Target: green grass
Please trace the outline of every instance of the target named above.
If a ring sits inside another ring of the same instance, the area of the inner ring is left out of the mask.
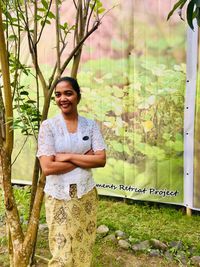
[[[99,203],[98,224],[106,224],[112,231],[119,229],[127,233],[135,242],[144,240],[154,238],[167,242],[174,240],[182,240],[186,246],[195,246],[197,250],[197,253],[200,253],[200,218],[199,214],[194,215],[191,217],[184,215],[181,208],[176,208],[175,206],[160,204],[156,204],[140,202],[129,204],[119,201],[113,201],[103,198]]]
[[[137,241],[140,240],[155,238],[168,242],[172,240],[181,240],[186,244],[196,246],[200,254],[200,218],[199,213],[197,213],[191,217],[186,216],[182,211],[182,209],[172,205],[156,204],[145,202],[137,202],[129,201],[129,203],[125,203],[118,199],[106,197],[100,197],[98,212],[98,225],[102,224],[106,224],[110,229],[112,231],[119,229],[125,232]],[[30,188],[25,186],[24,190],[18,188],[14,190],[17,202],[20,208],[20,215],[24,221],[28,219],[28,207],[30,192]],[[45,222],[45,215],[44,206],[42,208],[40,219],[41,224]],[[2,204],[0,207],[0,217],[4,217],[4,209]],[[0,193],[0,203],[4,202]]]
[[[177,240],[182,240],[185,252],[190,247],[195,247],[195,255],[200,255],[200,213],[197,212],[191,217],[186,216],[183,212],[183,208],[176,206],[135,201],[128,200],[128,204],[119,199],[106,197],[101,196],[99,201],[98,214],[98,225],[104,224],[108,226],[111,233],[118,229],[124,231],[129,236],[131,236],[131,242],[135,243],[144,240],[154,238],[166,242]],[[133,255],[127,252],[123,252],[118,249],[116,245],[108,243],[98,238],[97,239],[94,251],[94,259],[95,267],[106,266],[122,266],[123,262],[130,260],[128,256],[133,257]],[[17,202],[20,207],[20,216],[25,221],[28,217],[28,206],[30,195],[30,188],[26,186],[24,190],[15,187],[15,194]],[[38,237],[37,249],[36,253],[48,258],[50,255],[48,249],[48,242],[47,233],[42,233],[40,230]],[[45,217],[44,206],[41,211],[40,222],[45,223]],[[4,209],[2,204],[0,207],[0,218],[3,219],[4,215]],[[0,238],[0,248],[6,245],[5,238]],[[3,201],[1,191],[0,193],[0,204]],[[3,256],[0,252],[0,264]],[[146,255],[136,257],[144,257],[144,262],[146,259]],[[116,257],[122,259],[117,262]],[[161,266],[165,266],[164,264],[162,261]]]

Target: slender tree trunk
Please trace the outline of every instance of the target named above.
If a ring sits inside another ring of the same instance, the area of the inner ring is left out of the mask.
[[[75,54],[74,59],[71,73],[71,77],[76,78],[77,76],[79,65],[81,57],[82,49],[80,49],[76,55]]]
[[[39,165],[39,161],[36,157],[35,159],[33,173],[32,179],[31,194],[31,199],[29,213],[29,218],[33,207],[33,205],[34,201],[37,188],[39,173],[39,169],[40,169]]]

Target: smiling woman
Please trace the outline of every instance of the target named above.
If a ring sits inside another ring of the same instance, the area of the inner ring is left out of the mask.
[[[103,167],[106,161],[105,144],[98,126],[95,121],[79,116],[77,106],[81,98],[80,89],[76,80],[70,77],[64,77],[57,81],[55,88],[55,100],[62,113],[45,121],[41,124],[38,141],[38,150],[37,155],[39,158],[42,170],[46,176],[45,194],[46,217],[49,229],[49,243],[52,256],[49,266],[58,266],[60,263],[63,266],[71,266],[88,267],[91,265],[92,253],[92,247],[94,243],[96,234],[97,193],[94,181],[92,177],[91,168]]]

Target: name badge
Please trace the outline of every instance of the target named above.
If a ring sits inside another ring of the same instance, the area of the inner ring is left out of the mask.
[[[82,139],[85,141],[89,139],[89,136],[84,136]]]

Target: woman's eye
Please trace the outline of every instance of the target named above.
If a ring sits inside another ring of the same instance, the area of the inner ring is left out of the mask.
[[[68,96],[71,96],[72,94],[73,93],[69,92],[65,94]]]

